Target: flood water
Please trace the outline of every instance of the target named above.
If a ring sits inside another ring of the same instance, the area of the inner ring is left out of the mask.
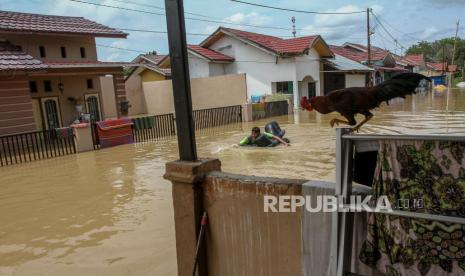
[[[53,159],[0,168],[0,275],[176,275],[176,261],[173,218],[170,183],[161,178],[164,172],[164,163],[177,158],[177,146],[175,138],[164,141],[123,146]],[[224,172],[293,178],[333,180],[335,163],[335,131],[329,127],[329,121],[337,115],[322,116],[315,113],[302,112],[294,115],[276,118],[287,133],[292,142],[292,147],[262,148],[241,148],[234,146],[255,125],[262,127],[268,120],[259,121],[221,130],[206,130],[197,134],[199,156],[220,158]],[[441,93],[425,93],[394,102],[375,111],[375,117],[360,131],[366,133],[442,134],[461,135],[465,134],[465,91],[453,90]]]

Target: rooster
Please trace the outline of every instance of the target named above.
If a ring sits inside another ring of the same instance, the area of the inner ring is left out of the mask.
[[[362,125],[369,121],[374,115],[369,111],[376,108],[383,102],[388,103],[389,100],[399,97],[405,98],[408,95],[415,94],[421,80],[426,80],[431,81],[427,76],[415,73],[402,73],[391,77],[393,78],[373,87],[354,87],[336,90],[331,92],[327,95],[323,96],[316,96],[310,99],[303,97],[300,103],[302,108],[311,111],[314,109],[322,114],[327,114],[333,112],[338,112],[348,120],[334,119],[330,121],[331,128],[340,123],[353,126],[352,131],[358,131]],[[357,125],[355,118],[355,114],[361,114],[365,116],[365,119]]]

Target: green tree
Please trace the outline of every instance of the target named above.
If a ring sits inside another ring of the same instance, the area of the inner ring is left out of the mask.
[[[406,52],[408,54],[423,54],[426,62],[441,62],[445,59],[451,65],[452,61],[454,42],[454,36],[449,38],[444,38],[431,42],[425,41],[421,41],[409,47]],[[457,38],[457,43],[456,48],[455,59],[454,63],[457,64],[459,69],[463,68],[465,59],[465,39]],[[443,53],[443,46],[444,48],[444,56]]]

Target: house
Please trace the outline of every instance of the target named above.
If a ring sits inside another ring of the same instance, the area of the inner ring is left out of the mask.
[[[165,59],[168,55],[159,55],[154,52],[145,54],[142,54],[136,57],[132,62],[132,64],[138,64],[138,67],[134,67],[130,68],[130,73],[126,76],[125,81],[127,99],[130,105],[129,115],[137,115],[146,113],[146,100],[144,96],[143,89],[144,83],[149,82],[167,80],[171,79],[171,68],[164,68],[160,67],[160,62]]]
[[[317,35],[287,39],[229,28],[220,27],[211,35],[198,45],[203,48],[209,49],[235,59],[234,62],[224,65],[225,74],[235,74],[246,73],[246,79],[248,96],[257,95],[267,95],[275,93],[289,94],[293,99],[294,105],[297,106],[301,96],[320,95],[321,84],[320,77],[320,59],[326,57],[335,57],[322,37]]]
[[[340,89],[348,87],[362,87],[368,85],[369,77],[375,70],[353,60],[349,59],[337,54],[335,54],[334,58],[323,59],[323,69],[322,73],[323,83],[323,94],[325,95],[334,90]]]
[[[287,39],[229,28],[220,27],[211,35],[198,45],[188,45],[187,49],[188,55],[189,71],[191,79],[210,78],[226,75],[245,75],[247,95],[244,103],[254,95],[268,95],[279,93],[289,95],[297,108],[300,97],[305,96],[310,97],[323,94],[333,90],[353,86],[366,86],[368,75],[373,73],[373,69],[339,55],[334,54],[321,36],[316,35]],[[162,87],[161,83],[157,85],[151,82],[164,79],[160,70],[168,70],[170,63],[169,56],[160,57],[156,62],[149,62],[150,58],[146,55],[133,61],[142,64],[143,68],[136,69],[126,80],[129,101],[133,107],[133,116],[153,108],[144,108],[149,101],[145,98],[158,91],[153,91],[156,87]],[[161,77],[149,80],[139,77],[148,71]],[[162,95],[162,91],[157,92]]]
[[[51,129],[70,125],[77,117],[80,111],[90,114],[92,119],[99,120],[120,115],[122,111],[121,106],[126,100],[125,84],[123,74],[123,67],[130,64],[121,62],[105,62],[97,60],[96,37],[114,38],[126,38],[127,34],[81,17],[59,16],[0,11],[0,135],[46,129]]]
[[[278,37],[229,28],[219,27],[215,32],[198,45],[189,45],[188,49],[189,59],[189,70],[192,77],[207,77],[225,74],[246,74],[247,90],[249,99],[251,95],[269,95],[275,93],[287,94],[294,100],[294,105],[298,107],[298,102],[301,96],[309,96],[322,95],[324,90],[324,72],[323,67],[327,60],[336,59],[334,54],[321,36],[317,35],[285,39]],[[349,74],[349,79],[353,78],[355,80],[346,82],[355,86],[365,86],[365,73],[372,71],[368,67],[346,61],[346,71],[339,71],[342,75]],[[169,59],[165,59],[160,65],[168,66]],[[356,67],[347,69],[348,65]],[[334,72],[340,69],[332,68]],[[342,57],[337,58],[338,62]]]
[[[411,71],[417,73],[421,72],[422,71],[426,68],[426,63],[423,54],[413,54],[409,55],[406,55],[402,57],[402,58],[412,66]]]
[[[406,68],[409,64],[400,59],[396,59],[395,55],[386,50],[375,46],[371,46],[371,65],[375,71],[374,79],[375,83],[379,83],[384,80],[388,79],[394,74],[401,72],[410,71]],[[353,43],[349,43],[347,42],[340,46],[331,45],[330,47],[333,52],[346,58],[353,60],[362,64],[367,65],[368,63],[368,48],[362,45]]]

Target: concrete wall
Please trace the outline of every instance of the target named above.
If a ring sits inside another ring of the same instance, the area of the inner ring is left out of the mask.
[[[189,68],[190,78],[199,78],[206,77],[210,76],[210,69],[208,61],[204,59],[198,57],[191,54],[189,54],[188,57]]]
[[[144,69],[140,74],[142,81],[155,81],[166,80],[166,77],[154,71],[148,69]]]
[[[191,79],[193,110],[238,105],[246,103],[247,88],[244,74],[238,75],[227,75],[214,77]],[[171,79],[166,81],[144,82],[142,86],[146,107],[146,113],[151,114],[161,114],[174,113],[174,102]]]
[[[345,79],[346,87],[365,87],[365,78],[366,80],[365,74],[352,74],[346,73],[345,75]]]
[[[208,233],[206,241],[207,246],[208,274],[213,275],[233,276],[238,275],[302,275],[301,208],[293,213],[264,213],[263,208],[263,195],[301,195],[302,180],[294,180],[245,176],[216,172],[208,174],[204,182],[204,206],[209,218]]]
[[[113,118],[117,118],[117,113],[115,93],[114,82],[113,76],[112,75],[110,76],[106,76],[100,77],[101,93],[102,102],[101,103],[103,111],[103,115],[105,119]]]
[[[141,67],[135,69],[136,71],[132,73],[130,77],[125,80],[126,92],[127,99],[131,106],[129,110],[129,115],[131,116],[136,115],[143,114],[147,113],[144,96],[143,89],[143,84],[141,72],[149,71],[150,70],[145,70]]]
[[[97,54],[94,36],[68,36],[46,35],[11,35],[1,34],[0,38],[8,40],[14,45],[21,46],[24,51],[36,58],[53,61],[79,60],[86,61],[93,61],[97,60]],[[39,46],[45,46],[46,55],[45,59],[40,57]],[[67,57],[62,59],[60,47],[65,46],[66,48]],[[80,47],[84,47],[86,52],[86,57],[81,59],[80,51]]]

